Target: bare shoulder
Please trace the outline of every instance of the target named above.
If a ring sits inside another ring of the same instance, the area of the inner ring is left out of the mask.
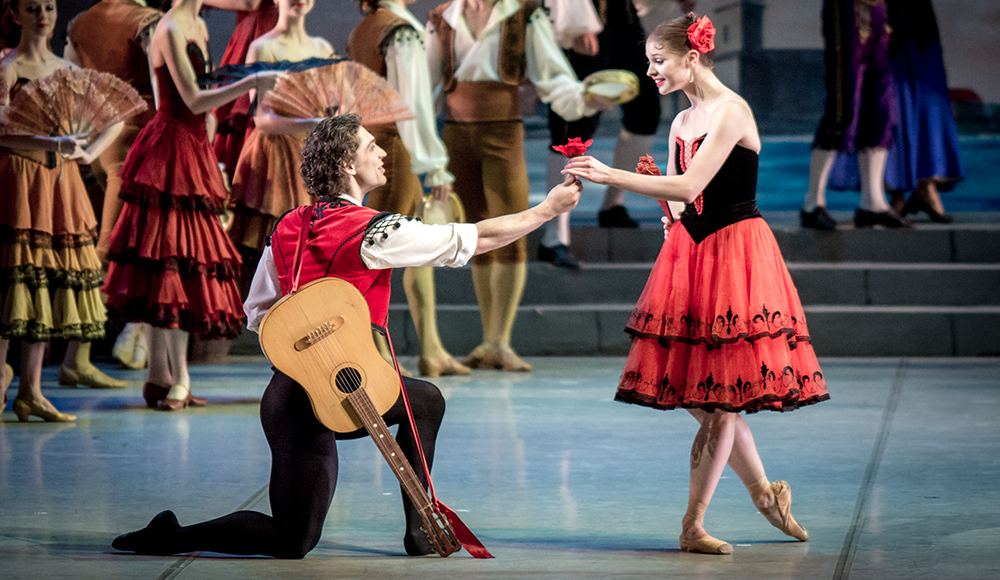
[[[311,37],[313,41],[318,48],[320,57],[325,58],[329,58],[336,57],[336,53],[331,43],[323,37],[315,36],[316,37]]]

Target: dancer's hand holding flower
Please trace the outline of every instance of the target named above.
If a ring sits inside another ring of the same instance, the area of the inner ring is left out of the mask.
[[[599,184],[607,184],[611,177],[611,173],[613,170],[593,157],[589,156],[580,156],[571,158],[561,173],[565,175],[571,175]]]

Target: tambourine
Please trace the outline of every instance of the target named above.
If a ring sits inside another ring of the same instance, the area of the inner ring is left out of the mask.
[[[437,200],[429,193],[424,195],[415,212],[415,217],[420,218],[424,224],[429,224],[442,225],[452,223],[460,223],[465,222],[466,218],[464,207],[462,203],[456,194],[452,191],[446,200],[442,201]]]
[[[639,93],[639,79],[634,73],[621,69],[607,69],[590,74],[583,81],[584,90],[585,94],[592,94],[607,98],[616,104],[624,104],[634,99]]]

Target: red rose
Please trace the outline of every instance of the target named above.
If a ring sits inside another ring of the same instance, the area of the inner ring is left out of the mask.
[[[655,163],[652,157],[648,155],[641,157],[637,165],[636,173],[646,175],[653,175],[657,176],[661,175],[661,172]]]
[[[560,146],[553,146],[553,149],[561,153],[568,158],[579,156],[584,154],[589,146],[594,142],[591,139],[583,143],[580,138],[570,138],[566,145]]]
[[[693,49],[699,53],[704,54],[711,51],[715,48],[714,39],[716,30],[707,15],[701,17],[688,28],[687,33],[688,39]]]

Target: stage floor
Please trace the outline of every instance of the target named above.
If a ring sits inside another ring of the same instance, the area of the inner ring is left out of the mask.
[[[340,481],[319,546],[301,561],[196,554],[189,557],[153,557],[114,552],[109,543],[119,533],[140,528],[161,509],[173,509],[184,525],[244,508],[267,511],[268,454],[256,405],[271,372],[262,357],[192,368],[195,393],[210,398],[210,407],[173,413],[146,410],[139,395],[144,371],[121,372],[131,383],[125,392],[56,387],[54,367],[45,368],[45,392],[61,409],[80,415],[76,424],[20,424],[8,410],[0,428],[0,578],[108,578],[248,579],[270,578],[653,578],[830,579],[995,578],[1000,572],[1000,359],[821,359],[833,400],[787,414],[763,413],[747,417],[771,480],[789,480],[794,494],[793,512],[813,537],[806,543],[791,542],[756,512],[739,480],[727,469],[705,521],[710,533],[735,545],[731,557],[680,553],[677,538],[687,496],[688,453],[697,425],[684,411],[662,412],[611,402],[623,359],[535,358],[533,374],[477,372],[470,377],[437,380],[449,403],[433,472],[438,493],[497,557],[475,561],[464,552],[448,557],[406,558],[402,548],[403,522],[397,483],[368,439],[340,443]]]

